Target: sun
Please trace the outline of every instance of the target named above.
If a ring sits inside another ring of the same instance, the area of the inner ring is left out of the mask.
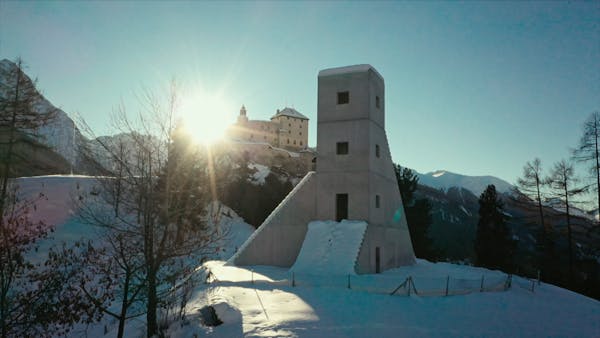
[[[202,144],[212,144],[222,139],[228,126],[232,123],[235,114],[234,109],[230,102],[220,93],[212,93],[200,88],[195,88],[192,90],[186,91],[182,97],[179,106],[178,112],[185,129],[189,132],[193,139]]]

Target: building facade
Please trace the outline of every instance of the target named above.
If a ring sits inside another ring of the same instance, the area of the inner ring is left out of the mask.
[[[286,148],[296,150],[302,150],[307,148],[308,138],[308,125],[309,119],[295,109],[287,107],[281,110],[278,109],[275,115],[271,117],[270,121],[258,120],[249,120],[245,106],[242,106],[236,123],[230,127],[227,133],[230,138],[242,141],[253,142],[263,142],[268,143],[276,147]]]
[[[368,224],[355,261],[355,272],[360,273],[375,273],[398,266],[414,264],[415,258],[403,206],[394,171],[385,130],[385,90],[383,77],[370,65],[357,65],[323,70],[318,75],[318,110],[316,171],[308,173],[302,181],[297,185],[232,258],[233,263],[239,265],[271,265],[289,267],[295,262],[307,232],[308,223],[315,220],[330,220],[339,222],[344,219],[363,221]]]

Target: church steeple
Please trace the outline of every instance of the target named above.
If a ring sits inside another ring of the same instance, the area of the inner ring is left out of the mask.
[[[240,113],[237,119],[238,124],[244,123],[248,122],[247,113],[246,109],[244,105],[243,104],[240,110]]]

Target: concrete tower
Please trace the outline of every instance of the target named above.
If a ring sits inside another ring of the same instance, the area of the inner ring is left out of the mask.
[[[317,220],[363,220],[368,224],[355,264],[355,271],[359,273],[373,273],[402,265],[414,264],[415,259],[391,158],[385,131],[385,91],[383,77],[369,64],[322,70],[318,77],[318,102],[317,157],[316,172],[310,172],[290,193],[257,230],[232,259],[233,264],[244,265],[266,265],[289,266],[293,265],[300,250],[310,221]]]

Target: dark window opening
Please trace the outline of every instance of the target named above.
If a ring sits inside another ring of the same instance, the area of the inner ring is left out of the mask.
[[[347,219],[348,217],[348,194],[336,194],[336,221],[340,222],[343,219]]]
[[[293,144],[296,145],[296,140],[295,141],[294,139]]]
[[[291,143],[290,142],[289,138],[288,140],[287,138],[287,144]]]
[[[302,140],[301,142],[300,140],[300,146],[304,145],[303,144]]]
[[[376,96],[375,101],[376,108],[380,109],[378,108],[380,108],[380,97],[378,96]]]
[[[349,150],[349,147],[348,142],[338,142],[337,145],[336,149],[336,153],[339,155],[343,155],[348,154]]]
[[[380,149],[379,145],[375,145],[375,151],[376,157],[378,157],[379,159],[380,155]]]
[[[338,92],[337,95],[337,104],[348,104],[349,102],[349,92],[347,91],[343,92]]]
[[[376,208],[380,208],[380,197],[381,196],[377,195],[375,197],[375,206]]]

